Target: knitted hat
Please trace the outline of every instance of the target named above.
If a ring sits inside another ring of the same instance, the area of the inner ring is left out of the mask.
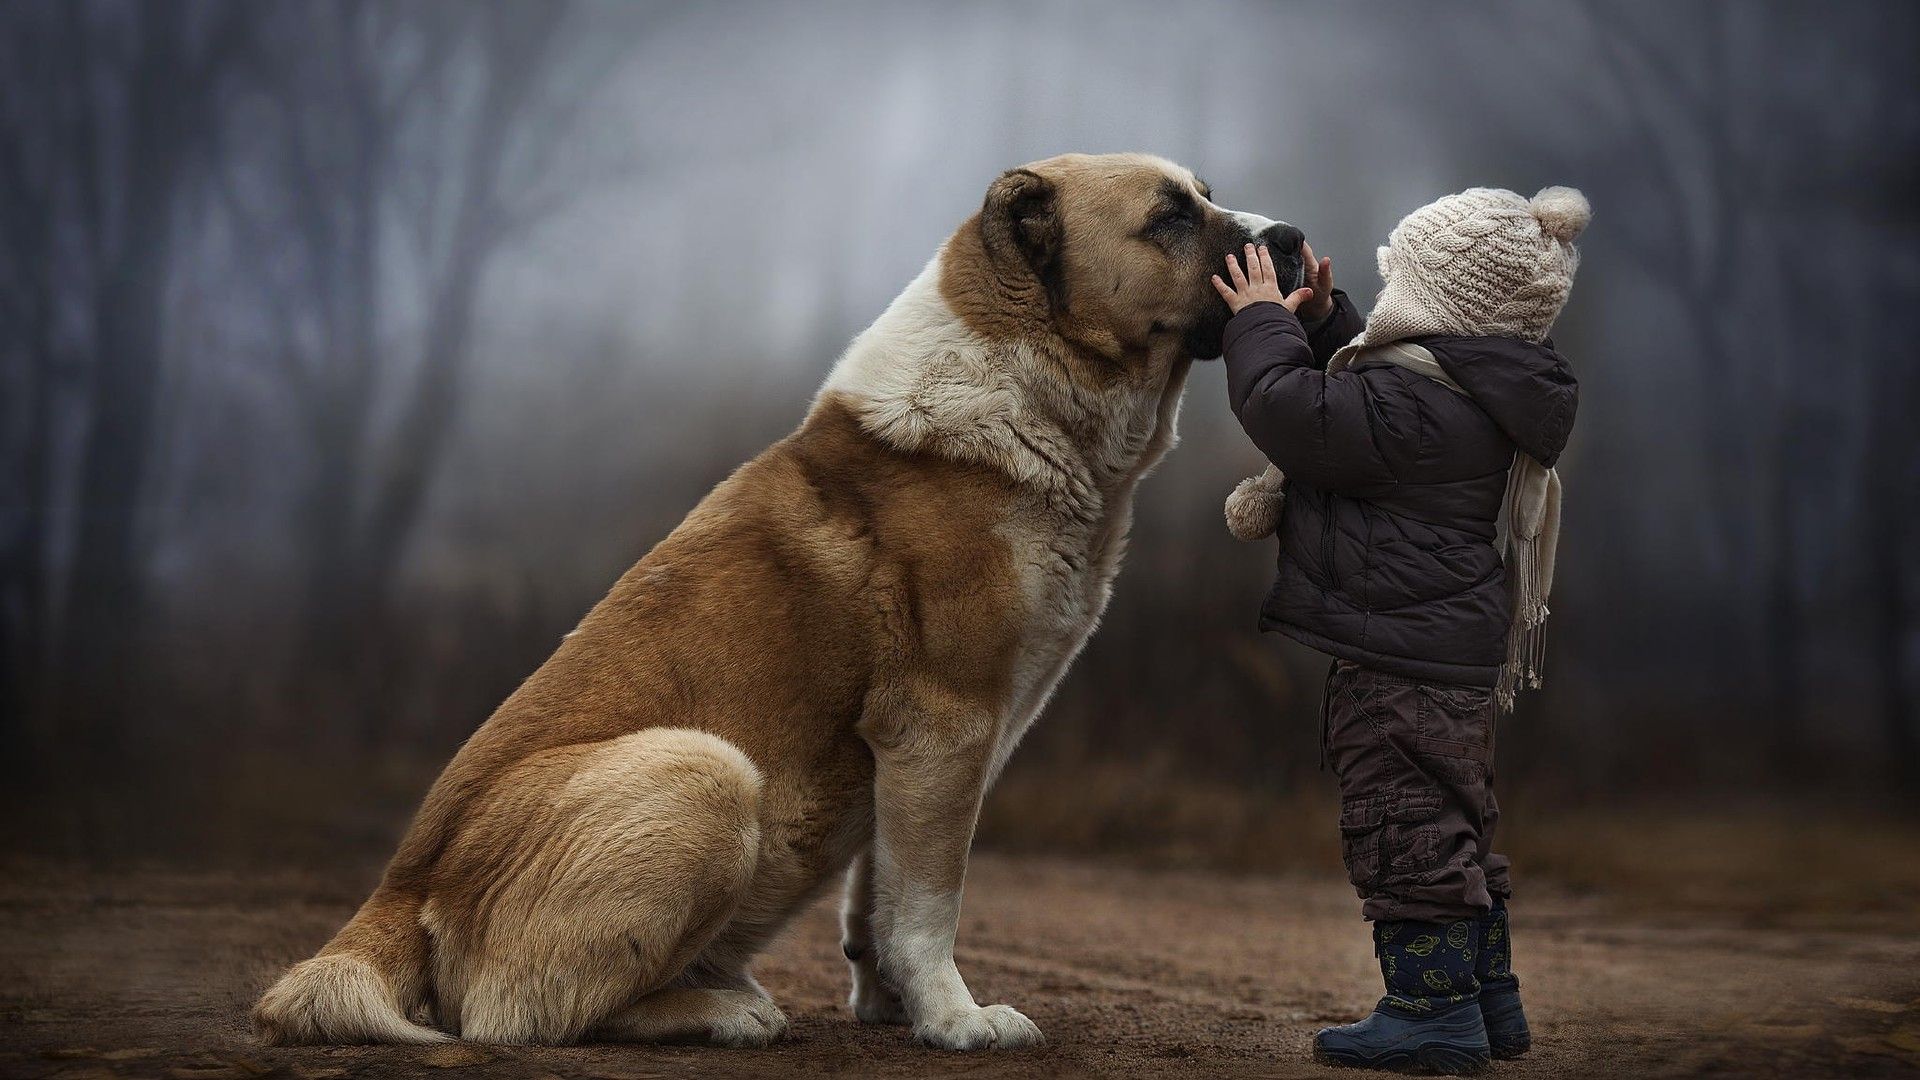
[[[1443,197],[1408,214],[1391,232],[1386,246],[1377,249],[1378,264],[1385,286],[1369,318],[1368,338],[1376,342],[1434,333],[1482,336],[1507,336],[1536,342],[1544,338],[1567,300],[1580,257],[1572,243],[1590,220],[1590,206],[1579,190],[1548,186],[1530,200],[1506,189],[1476,188]]]

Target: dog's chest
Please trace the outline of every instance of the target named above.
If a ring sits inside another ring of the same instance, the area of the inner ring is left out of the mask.
[[[1132,462],[1122,481],[1106,491],[1100,512],[1090,520],[1051,510],[1041,502],[1029,502],[1016,511],[1001,530],[1018,569],[1025,606],[1022,644],[1012,681],[1009,710],[996,747],[990,777],[998,774],[1099,622],[1108,603],[1127,546],[1137,485],[1173,444],[1180,396],[1186,369],[1181,364],[1151,402],[1135,402],[1136,406],[1149,406],[1135,416],[1142,423],[1137,445],[1127,445],[1123,455]]]
[[[1046,514],[1017,518],[1003,529],[1019,578],[1024,604],[1021,625],[1021,643],[1012,675],[1008,714],[1004,717],[990,775],[996,776],[1039,713],[1098,623],[1110,597],[1119,562],[1116,545],[1123,545],[1127,522],[1110,522],[1099,528],[1059,522]]]

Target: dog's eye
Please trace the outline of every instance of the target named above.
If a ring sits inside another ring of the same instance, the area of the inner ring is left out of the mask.
[[[1190,207],[1179,207],[1164,212],[1153,219],[1149,226],[1151,232],[1191,229],[1195,223],[1195,217]]]

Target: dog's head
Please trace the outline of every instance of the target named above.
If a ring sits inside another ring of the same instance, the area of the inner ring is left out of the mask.
[[[978,221],[984,252],[998,281],[1014,285],[1029,307],[1042,305],[1049,328],[1074,344],[1116,359],[1136,353],[1166,354],[1158,345],[1178,344],[1186,355],[1209,360],[1220,355],[1228,310],[1209,282],[1212,274],[1224,272],[1224,257],[1251,241],[1269,246],[1282,282],[1297,287],[1303,276],[1300,229],[1256,215],[1224,209],[1213,201],[1211,189],[1189,170],[1165,159],[1143,154],[1072,155],[1052,158],[1006,172],[991,185]]]

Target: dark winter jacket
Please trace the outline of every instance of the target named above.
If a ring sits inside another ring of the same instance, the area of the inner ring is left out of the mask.
[[[1278,575],[1263,608],[1261,624],[1339,658],[1408,678],[1480,686],[1494,685],[1506,651],[1510,604],[1504,566],[1493,540],[1516,446],[1551,467],[1565,446],[1577,405],[1577,385],[1567,363],[1552,347],[1509,338],[1436,336],[1416,338],[1471,397],[1401,367],[1365,364],[1330,376],[1323,370],[1334,352],[1361,331],[1364,321],[1344,294],[1336,291],[1335,312],[1309,331],[1286,307],[1265,301],[1245,308],[1227,324],[1224,352],[1231,406],[1252,440],[1288,478],[1280,525]]]

